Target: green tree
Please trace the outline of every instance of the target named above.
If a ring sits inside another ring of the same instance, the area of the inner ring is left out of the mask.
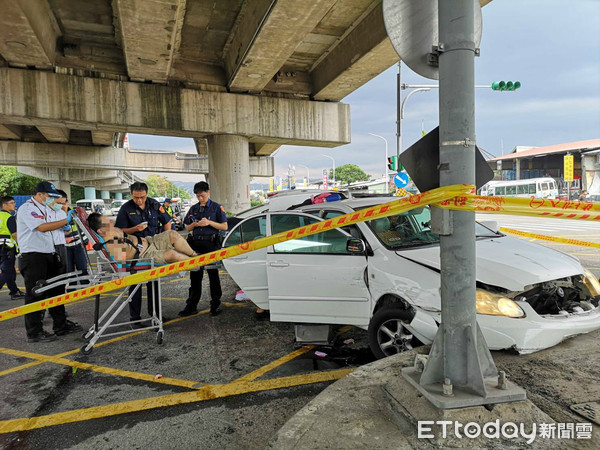
[[[16,167],[12,166],[0,166],[0,196],[9,195],[32,195],[36,185],[43,180],[38,178],[22,174],[18,172]]]
[[[148,186],[148,195],[151,197],[179,197],[185,199],[189,199],[190,197],[189,193],[183,189],[176,186],[164,177],[153,173],[146,178],[145,182]]]
[[[335,171],[335,181],[343,185],[351,183],[358,181],[366,181],[370,179],[370,176],[364,172],[361,168],[356,165],[352,164],[344,164],[344,165],[337,167]],[[329,175],[329,179],[332,180],[333,174],[333,170],[330,170]]]

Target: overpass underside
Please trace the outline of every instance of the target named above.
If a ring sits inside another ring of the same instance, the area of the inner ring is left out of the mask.
[[[281,144],[332,147],[350,142],[349,107],[338,101],[398,61],[384,28],[381,0],[138,0],[0,0],[0,140],[3,152],[27,153],[31,159],[17,164],[48,168],[54,158],[77,170],[89,170],[83,163],[96,162],[98,171],[148,168],[163,171],[172,163],[171,170],[207,174],[214,198],[222,203],[233,212],[249,205],[248,188],[250,176],[270,176],[273,172],[272,154]],[[195,138],[198,159],[178,160],[172,156],[123,153],[122,138],[126,132]],[[119,159],[132,167],[110,165]],[[16,162],[8,159],[1,164]]]

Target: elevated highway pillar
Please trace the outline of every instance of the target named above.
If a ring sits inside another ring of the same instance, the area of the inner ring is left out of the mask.
[[[110,192],[105,190],[102,190],[100,193],[101,200],[102,199],[110,199]]]
[[[89,199],[96,199],[96,190],[94,186],[86,186],[84,189],[84,198]]]
[[[226,211],[235,213],[250,208],[249,184],[250,178],[249,145],[247,137],[232,135],[213,135],[208,137],[208,147],[209,167],[208,180],[211,192],[211,198],[222,205]]]
[[[121,192],[117,192],[114,194],[115,196],[114,198],[117,200],[122,200],[123,196]]]

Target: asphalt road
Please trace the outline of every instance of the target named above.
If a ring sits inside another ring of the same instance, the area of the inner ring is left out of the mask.
[[[103,339],[90,355],[82,355],[78,350],[84,343],[79,334],[66,336],[55,342],[30,344],[26,342],[22,318],[0,322],[0,448],[14,449],[105,448],[264,448],[287,420],[333,381],[345,375],[348,370],[371,360],[366,347],[366,333],[356,329],[338,329],[338,342],[352,338],[354,343],[340,345],[337,349],[300,347],[294,343],[293,325],[254,320],[252,303],[234,301],[238,286],[223,272],[224,312],[215,318],[208,314],[208,288],[206,276],[201,312],[195,316],[171,321],[165,325],[165,339],[162,345],[157,345],[155,331],[131,332],[116,338]],[[494,216],[484,219],[500,221],[501,225],[535,233],[600,242],[600,226],[571,221]],[[164,315],[173,319],[183,307],[189,284],[187,278],[171,278],[162,283]],[[539,241],[541,243],[579,256],[585,266],[600,274],[600,253],[597,249]],[[93,318],[94,301],[90,299],[68,307],[70,319],[89,327]],[[14,306],[5,288],[0,293],[1,311]],[[101,304],[104,308],[115,296],[106,295]],[[315,349],[328,354],[324,357],[315,355]],[[51,320],[46,317],[45,328],[51,329]],[[571,346],[581,337],[564,343]],[[545,367],[535,369],[541,377]],[[126,311],[119,316],[126,321]]]

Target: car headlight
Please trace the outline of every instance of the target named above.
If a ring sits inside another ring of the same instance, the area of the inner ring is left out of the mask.
[[[503,316],[514,318],[518,318],[525,317],[525,314],[521,307],[512,300],[502,295],[479,289],[476,290],[476,310],[479,314]]]
[[[589,270],[585,268],[583,277],[583,281],[593,297],[600,296],[600,282],[596,276]]]

